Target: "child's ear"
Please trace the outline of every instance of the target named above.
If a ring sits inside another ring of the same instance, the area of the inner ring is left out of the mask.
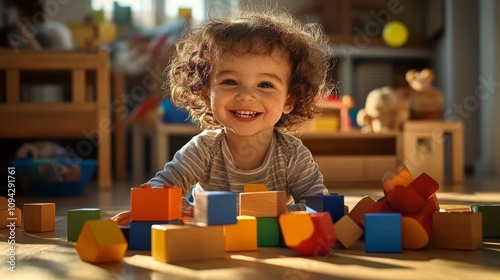
[[[283,113],[285,114],[289,114],[293,109],[294,105],[294,99],[292,97],[288,97],[283,109]]]

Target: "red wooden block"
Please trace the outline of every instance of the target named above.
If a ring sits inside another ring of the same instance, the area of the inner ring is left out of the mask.
[[[182,189],[171,186],[165,186],[161,188],[152,188],[151,185],[145,184],[138,188],[131,188],[131,221],[167,221],[179,219],[182,217]]]
[[[427,174],[423,173],[420,175],[414,180],[409,184],[405,187],[410,188],[412,188],[419,193],[422,198],[426,200],[430,198],[437,192],[439,188],[439,184],[432,178]]]
[[[406,187],[400,185],[396,185],[393,189],[386,197],[386,202],[397,212],[399,212],[404,215],[411,214],[416,214],[426,205],[427,199],[422,198],[419,192],[410,186]]]
[[[329,212],[320,212],[316,213],[310,213],[311,218],[314,226],[314,231],[312,235],[307,239],[302,242],[297,246],[290,248],[299,254],[304,255],[325,255],[329,254],[331,250],[337,239],[333,223],[331,216]]]

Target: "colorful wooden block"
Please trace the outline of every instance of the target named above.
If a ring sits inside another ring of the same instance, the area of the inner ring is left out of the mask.
[[[236,224],[238,215],[237,206],[237,202],[238,194],[234,192],[224,191],[211,191],[209,192],[199,192],[195,193],[195,199],[194,218],[195,222],[205,225],[213,225]]]
[[[403,249],[420,249],[425,247],[429,243],[432,232],[432,219],[425,214],[419,214],[414,216],[402,216],[401,221],[401,240]]]
[[[128,250],[151,250],[151,229],[152,225],[157,224],[172,224],[181,225],[181,220],[173,220],[171,221],[131,221],[128,232],[128,244],[129,242]]]
[[[282,234],[286,245],[300,255],[328,255],[336,241],[336,236],[331,217],[329,212],[309,213],[302,211],[284,213],[279,218],[279,222]]]
[[[243,215],[259,217],[277,217],[283,213],[287,212],[286,203],[286,196],[285,191],[268,191],[264,192],[258,192],[240,193],[239,215]]]
[[[117,222],[109,220],[90,220],[85,222],[77,241],[76,249],[81,259],[94,264],[119,261],[123,258],[127,248],[127,243],[123,234],[119,227]]]
[[[257,217],[257,241],[258,247],[279,247],[279,240],[280,230],[278,220],[276,217]]]
[[[55,215],[56,207],[54,203],[25,203],[23,208],[24,216],[24,230],[27,232],[47,232],[55,230]]]
[[[385,253],[398,253],[402,251],[401,214],[399,213],[367,213],[365,216],[364,230],[365,250],[366,252]]]
[[[253,251],[257,250],[257,218],[250,216],[237,216],[237,223],[233,225],[223,225],[224,231],[225,251]]]
[[[267,187],[263,184],[244,184],[243,188],[243,192],[256,192],[269,191]]]
[[[410,188],[412,188],[418,192],[422,198],[426,200],[432,197],[439,189],[439,183],[436,181],[426,173],[422,173],[409,184],[405,187]]]
[[[474,250],[482,247],[482,240],[483,236],[482,229],[482,212],[475,213],[469,212],[436,212],[433,216],[433,231],[432,235],[433,245],[438,248],[469,250]]]
[[[67,235],[68,241],[77,241],[82,228],[86,221],[91,220],[101,220],[101,213],[100,209],[96,208],[81,208],[79,209],[71,209],[67,211]]]
[[[15,205],[16,204],[12,203],[9,208],[9,203],[7,198],[2,196],[0,196],[0,228],[6,228],[11,226],[12,224],[16,226],[21,226],[22,218],[22,212],[19,208],[15,207]]]
[[[162,221],[177,220],[182,217],[182,189],[171,186],[157,187],[153,187],[147,184],[143,184],[140,188],[132,188],[130,201],[131,205],[131,221]]]
[[[319,212],[329,212],[331,216],[334,223],[338,221],[343,216],[345,211],[344,206],[344,196],[334,193],[324,195],[322,194],[310,195],[306,196],[306,205],[311,208]]]
[[[396,169],[389,172],[385,173],[382,179],[383,187],[384,194],[386,195],[392,191],[394,187],[398,185],[405,186],[406,186],[414,180],[411,174],[408,169],[405,165],[401,165],[396,168]]]
[[[396,185],[389,194],[386,195],[386,202],[390,205],[392,209],[403,214],[410,214],[409,215],[418,213],[422,209],[426,203],[428,199],[422,197],[414,188],[410,187],[405,187],[400,185]]]
[[[483,218],[482,225],[483,237],[488,238],[496,238],[500,237],[500,204],[478,204],[476,205],[471,205],[471,211],[475,213],[482,213],[482,220]]]
[[[334,227],[337,239],[345,248],[348,248],[354,244],[363,234],[363,229],[354,221],[352,219],[349,215],[344,215],[339,221],[334,224]]]
[[[225,247],[223,226],[209,226],[203,227],[192,225],[152,225],[152,257],[156,260],[168,263],[172,263],[213,258],[223,258],[225,255],[224,245]]]

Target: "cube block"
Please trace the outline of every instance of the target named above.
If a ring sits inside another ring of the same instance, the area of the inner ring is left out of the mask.
[[[85,222],[81,232],[77,241],[76,249],[81,259],[94,264],[119,261],[123,258],[127,248],[127,243],[123,234],[119,227],[117,222],[109,220],[90,220]]]
[[[365,250],[366,252],[387,253],[398,253],[402,251],[401,213],[367,213],[365,216],[364,230]]]
[[[500,238],[500,204],[483,204],[481,205],[471,205],[471,210],[476,213],[481,212],[483,220],[482,225],[483,237],[488,238]]]
[[[244,184],[243,191],[244,192],[256,192],[269,191],[267,187],[263,184]]]
[[[385,173],[382,179],[383,186],[383,190],[386,195],[392,191],[394,187],[398,185],[402,186],[406,186],[414,180],[411,174],[405,165],[401,165],[393,171]]]
[[[67,211],[67,235],[68,241],[77,241],[82,228],[86,221],[91,220],[101,220],[101,213],[100,209],[96,208],[81,208],[79,209],[71,209]]]
[[[451,249],[474,250],[482,247],[482,212],[475,213],[467,212],[436,212],[433,216],[433,232],[432,237],[434,246],[440,248]]]
[[[55,215],[56,207],[54,203],[25,203],[23,208],[24,216],[24,230],[27,232],[46,232],[55,230]]]
[[[182,217],[182,189],[171,186],[157,187],[152,188],[149,184],[145,184],[138,188],[131,188],[131,221],[162,221],[177,220]]]
[[[337,239],[345,248],[348,248],[354,244],[363,234],[363,229],[354,221],[352,219],[349,215],[344,215],[339,221],[334,224],[335,231]]]
[[[253,216],[258,217],[277,217],[283,213],[287,212],[286,203],[286,196],[285,191],[268,191],[264,192],[256,192],[240,193],[239,215]]]
[[[157,224],[172,224],[181,225],[181,220],[173,220],[171,221],[131,221],[128,231],[128,238],[129,242],[128,250],[151,250],[151,229],[152,225]]]
[[[319,194],[306,196],[306,205],[311,208],[318,212],[329,212],[331,216],[334,223],[344,216],[345,211],[344,206],[344,196],[334,193],[331,194]]]
[[[279,247],[279,242],[280,230],[278,220],[276,217],[258,217],[257,220],[257,241],[258,247]]]
[[[211,226],[203,227],[192,225],[152,225],[152,257],[156,260],[168,263],[206,259],[213,258],[223,258],[225,255],[224,244],[224,235],[223,226]]]
[[[224,229],[225,251],[253,251],[257,250],[257,218],[250,216],[237,216],[237,223],[233,225],[223,225]]]
[[[213,225],[236,224],[237,220],[237,202],[238,194],[234,192],[224,191],[212,191],[208,192],[203,192],[195,193],[195,202],[196,206],[194,212],[194,216],[195,222],[205,225]]]

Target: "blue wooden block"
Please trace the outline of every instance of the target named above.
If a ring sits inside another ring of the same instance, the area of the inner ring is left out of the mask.
[[[201,192],[195,193],[195,208],[194,217],[196,222],[206,225],[213,225],[236,224],[237,222],[238,210],[237,205],[238,193],[226,191],[211,191],[207,192]]]
[[[169,221],[131,221],[128,234],[128,243],[129,241],[128,250],[151,250],[151,229],[152,225],[157,224],[173,224],[180,225],[183,223],[179,220],[173,220]]]
[[[367,213],[365,216],[365,227],[364,231],[365,249],[366,252],[388,253],[400,253],[402,250],[401,213]]]
[[[306,206],[318,212],[329,212],[331,216],[334,223],[341,219],[344,215],[344,196],[336,193],[331,193],[325,195],[321,194],[311,195],[306,196]]]

